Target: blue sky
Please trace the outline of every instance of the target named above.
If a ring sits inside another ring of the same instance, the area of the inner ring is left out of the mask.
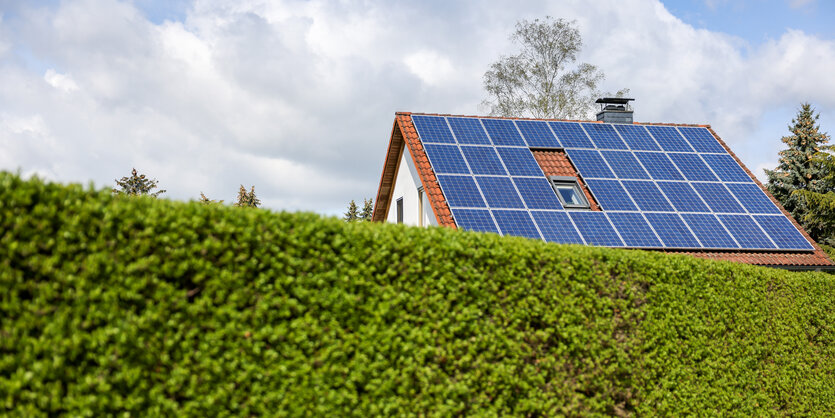
[[[810,101],[821,114],[822,130],[835,133],[835,28],[829,22],[835,14],[835,2],[819,0],[715,0],[664,2],[653,0],[470,1],[336,0],[56,0],[28,2],[0,0],[0,167],[63,182],[90,182],[105,188],[134,167],[158,179],[172,199],[196,199],[201,191],[214,199],[232,200],[240,184],[253,185],[266,207],[340,214],[348,201],[375,195],[395,110],[475,115],[484,113],[482,77],[491,62],[514,49],[508,38],[516,21],[549,15],[576,20],[585,41],[580,60],[597,65],[607,74],[603,90],[631,89],[638,122],[710,123],[755,174],[774,166],[786,128],[801,102]]]

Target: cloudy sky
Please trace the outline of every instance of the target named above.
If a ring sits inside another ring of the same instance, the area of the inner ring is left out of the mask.
[[[62,182],[92,182],[98,187],[108,187],[134,167],[158,180],[171,199],[196,199],[201,191],[214,199],[233,200],[239,185],[253,186],[267,208],[340,214],[349,200],[375,196],[395,111],[482,115],[482,74],[500,55],[514,52],[508,38],[517,20],[550,16],[577,20],[584,40],[583,61],[598,65],[607,76],[603,90],[631,89],[637,121],[709,123],[754,172],[775,166],[781,138],[801,102],[810,101],[821,114],[822,129],[835,134],[835,6],[828,0],[718,0],[665,1],[649,0],[451,1],[205,0],[84,0],[46,1],[0,0],[0,170],[15,170]]]

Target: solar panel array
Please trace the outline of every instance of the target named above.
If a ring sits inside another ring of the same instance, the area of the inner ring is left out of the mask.
[[[572,243],[618,247],[688,249],[812,250],[812,246],[706,128],[651,125],[637,125],[413,115],[412,119],[457,225],[464,229],[541,239],[551,242]],[[564,149],[603,211],[565,210],[530,149]]]

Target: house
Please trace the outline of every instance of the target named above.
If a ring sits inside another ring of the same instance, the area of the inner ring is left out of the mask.
[[[694,256],[791,269],[835,269],[832,261],[733,153],[708,125],[633,123],[629,99],[599,99],[602,108],[595,121],[576,121],[462,116],[398,112],[395,116],[372,219],[418,226],[438,226],[521,236],[545,241],[686,253]]]

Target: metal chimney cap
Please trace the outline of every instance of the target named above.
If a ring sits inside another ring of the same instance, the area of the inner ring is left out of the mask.
[[[629,101],[633,101],[636,99],[632,98],[628,98],[616,97],[614,98],[601,98],[597,99],[595,103],[604,104],[602,103],[621,104],[628,104]]]

